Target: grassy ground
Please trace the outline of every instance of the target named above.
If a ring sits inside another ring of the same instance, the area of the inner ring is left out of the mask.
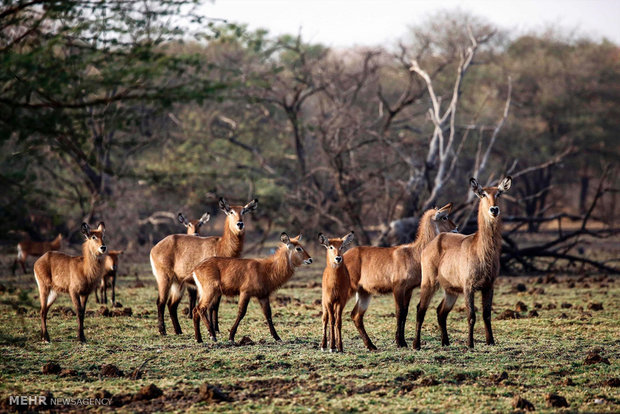
[[[3,411],[15,409],[6,402],[9,395],[43,395],[50,391],[54,397],[90,398],[112,395],[112,402],[125,411],[247,411],[304,412],[310,411],[513,412],[513,398],[518,395],[530,401],[538,411],[553,411],[544,397],[551,392],[565,397],[571,411],[620,412],[620,396],[618,391],[620,342],[620,282],[607,277],[559,278],[559,283],[538,282],[535,278],[499,279],[494,302],[494,324],[497,347],[484,346],[484,332],[479,313],[476,331],[477,346],[472,352],[465,347],[467,325],[461,298],[447,321],[453,346],[442,349],[434,311],[429,311],[423,330],[423,350],[397,349],[393,342],[395,326],[392,297],[374,298],[366,317],[366,328],[380,351],[367,352],[347,315],[343,328],[345,354],[322,353],[318,348],[321,333],[320,302],[321,260],[299,272],[272,299],[275,326],[284,342],[277,345],[271,338],[258,304],[252,302],[237,334],[237,341],[248,335],[256,344],[235,347],[225,340],[236,313],[236,299],[222,301],[219,343],[195,344],[190,319],[182,318],[183,335],[159,337],[156,326],[155,283],[147,267],[122,264],[117,298],[124,306],[132,308],[132,316],[105,317],[90,312],[85,321],[88,344],[82,345],[76,341],[76,318],[64,309],[71,306],[68,297],[62,295],[53,306],[48,323],[52,344],[39,342],[38,300],[33,275],[10,277],[5,270],[0,279],[0,397]],[[227,393],[231,401],[218,403],[199,395],[198,388],[206,382]],[[152,383],[164,392],[161,397],[136,401],[140,389]],[[407,327],[407,341],[412,344],[418,290],[414,292]],[[513,310],[519,300],[529,308],[517,319],[498,319],[506,309]],[[103,364],[113,364],[124,372],[122,377],[106,377],[100,372]],[[67,371],[60,374],[42,374],[42,366],[54,361]],[[585,363],[588,352],[596,353],[609,362]],[[144,363],[142,379],[132,379],[130,374]],[[87,309],[94,312],[99,308],[91,295]],[[527,291],[518,293],[516,283],[525,283]],[[539,303],[538,317],[527,316]],[[589,309],[594,303],[602,304],[603,310]],[[107,410],[111,408],[90,406],[89,410]],[[441,296],[437,294],[432,305],[436,308]],[[167,332],[173,331],[166,313]]]

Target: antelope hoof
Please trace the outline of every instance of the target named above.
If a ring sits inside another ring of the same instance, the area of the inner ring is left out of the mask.
[[[332,353],[337,352],[337,350],[333,348],[331,348],[329,352]]]
[[[324,347],[322,347],[320,348],[321,352],[325,352],[327,349]]]
[[[217,340],[215,336],[212,336],[211,339],[213,342],[217,342]]]
[[[376,351],[378,350],[376,346],[373,344],[369,344],[367,347],[369,351]]]

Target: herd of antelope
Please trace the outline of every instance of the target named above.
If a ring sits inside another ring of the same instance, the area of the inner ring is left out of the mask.
[[[459,234],[457,227],[449,218],[452,203],[425,211],[420,219],[416,238],[412,243],[391,247],[351,246],[355,234],[351,232],[340,238],[328,238],[319,232],[318,243],[326,248],[326,263],[322,280],[322,311],[323,333],[320,348],[331,351],[342,352],[342,313],[347,302],[355,294],[356,301],[350,315],[368,350],[376,350],[364,327],[363,317],[369,306],[372,295],[393,293],[396,310],[395,341],[399,347],[406,347],[405,324],[413,289],[420,287],[414,348],[420,349],[420,334],[426,311],[433,296],[441,285],[445,295],[437,309],[442,345],[450,345],[445,322],[459,294],[464,294],[469,326],[468,347],[474,348],[473,332],[475,321],[474,293],[480,290],[487,344],[495,344],[490,321],[494,284],[499,272],[501,240],[500,195],[511,187],[511,177],[506,177],[495,187],[481,187],[475,178],[470,179],[471,190],[478,198],[477,232],[470,235]],[[256,198],[243,206],[232,206],[222,197],[218,205],[226,216],[222,237],[201,237],[198,229],[211,218],[207,212],[198,220],[188,220],[179,212],[178,219],[187,229],[187,234],[173,234],[164,238],[150,250],[150,261],[158,291],[157,302],[158,327],[160,335],[166,335],[164,315],[166,305],[175,334],[182,333],[176,311],[186,288],[189,295],[189,316],[193,321],[196,342],[203,342],[199,323],[204,323],[213,342],[219,333],[218,312],[221,296],[239,296],[237,317],[229,333],[229,340],[233,342],[239,325],[245,315],[251,297],[258,299],[273,339],[280,340],[273,323],[269,298],[271,294],[291,279],[297,267],[311,264],[313,260],[301,244],[301,235],[290,237],[285,233],[280,235],[281,246],[268,258],[241,259],[245,236],[244,216],[256,210],[259,202]],[[78,339],[85,342],[83,327],[86,303],[90,293],[95,289],[98,302],[107,303],[107,288],[112,287],[112,303],[115,303],[116,272],[121,251],[108,251],[105,241],[105,225],[102,221],[94,230],[85,222],[81,229],[84,239],[81,256],[72,256],[59,252],[61,235],[51,242],[20,242],[13,270],[19,262],[26,273],[26,256],[44,254],[34,263],[34,275],[39,290],[42,340],[49,342],[46,320],[48,311],[59,293],[68,293],[75,306],[78,322]]]

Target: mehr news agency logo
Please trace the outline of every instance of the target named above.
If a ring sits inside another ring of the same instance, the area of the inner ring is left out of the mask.
[[[109,406],[111,403],[111,398],[83,398],[61,397],[57,397],[42,395],[22,395],[20,396],[9,396],[9,405],[14,406]]]

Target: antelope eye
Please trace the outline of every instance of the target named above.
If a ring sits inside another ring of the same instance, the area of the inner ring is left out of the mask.
[[[445,216],[441,218],[443,219],[441,220],[446,221],[447,220],[447,216]]]
[[[334,247],[330,245],[329,248],[331,250],[335,249],[334,248]]]
[[[302,250],[300,247],[296,247],[296,249],[295,250],[299,252],[303,251]]]
[[[97,238],[97,237],[93,235],[91,238],[92,240],[96,240]]]

